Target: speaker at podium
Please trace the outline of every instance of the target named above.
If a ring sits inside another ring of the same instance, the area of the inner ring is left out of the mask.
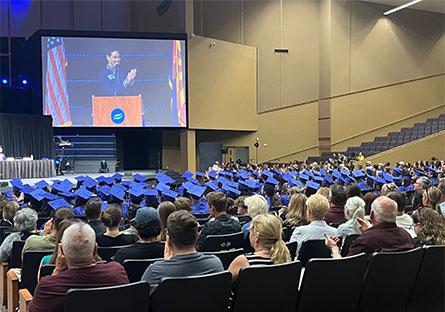
[[[92,96],[93,126],[102,127],[138,127],[142,126],[142,121],[143,117],[142,112],[142,104],[141,95],[136,96]]]

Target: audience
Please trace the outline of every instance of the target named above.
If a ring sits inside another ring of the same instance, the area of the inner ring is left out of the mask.
[[[169,201],[166,201],[159,204],[158,209],[160,219],[161,235],[161,241],[165,241],[166,239],[167,223],[168,216],[172,213],[177,210],[182,210],[191,211],[191,208],[190,210],[186,209],[177,209],[178,206],[182,206],[182,204],[181,204],[177,206]],[[175,204],[177,200],[176,198],[175,202]],[[180,201],[184,202],[183,200]]]
[[[3,242],[0,247],[0,261],[7,262],[9,261],[11,255],[13,242],[22,240],[23,241],[27,240],[27,238],[36,233],[36,229],[37,225],[38,215],[36,211],[30,208],[22,208],[16,212],[13,220],[14,222],[14,228],[19,232],[14,232],[8,235]]]
[[[421,247],[427,245],[445,245],[445,218],[438,212],[430,208],[422,208],[413,213],[414,229],[418,237],[414,238],[414,247]]]
[[[330,205],[329,210],[326,215],[325,218],[326,223],[335,227],[339,227],[338,226],[346,221],[344,211],[344,206],[346,202],[347,198],[347,194],[343,187],[339,186],[334,186],[331,188],[330,199]]]
[[[100,219],[101,217],[102,207],[102,203],[100,199],[96,197],[94,198],[89,199],[85,206],[85,216],[87,220],[87,223],[92,227],[96,234],[97,237],[99,234],[103,234],[106,230],[105,226]]]
[[[181,210],[192,211],[192,202],[189,198],[185,197],[179,197],[175,199],[174,204],[176,208],[176,210]]]
[[[412,217],[405,213],[406,203],[406,196],[404,193],[396,192],[391,192],[386,195],[386,196],[391,199],[395,201],[397,204],[397,215],[396,222],[397,226],[403,228],[407,230],[411,237],[416,237],[416,233],[414,232],[413,223]]]
[[[206,223],[202,229],[199,235],[197,243],[197,249],[200,250],[203,248],[205,239],[208,235],[215,235],[230,234],[234,233],[241,232],[241,226],[238,220],[228,215],[226,211],[227,207],[227,198],[225,194],[221,192],[211,192],[207,194],[207,200],[209,208],[209,212],[214,219]]]
[[[34,297],[29,306],[29,312],[56,312],[63,311],[66,292],[72,288],[82,288],[112,286],[126,284],[129,282],[125,271],[119,263],[113,262],[96,264],[95,260],[97,253],[96,237],[94,229],[82,222],[70,225],[64,232],[58,252],[56,266],[51,276],[42,277],[34,293]]]
[[[13,226],[13,221],[15,214],[19,207],[17,203],[13,201],[7,201],[3,206],[2,214],[2,218],[0,221],[0,226],[3,227],[8,227],[12,228]]]
[[[307,220],[310,224],[296,227],[291,237],[290,242],[298,241],[297,252],[297,257],[302,244],[304,242],[308,240],[323,240],[325,237],[325,235],[337,235],[337,229],[328,225],[325,220],[325,217],[328,212],[329,208],[329,201],[323,196],[318,194],[314,194],[309,197],[306,202],[307,210]]]
[[[162,258],[164,255],[164,244],[160,242],[160,231],[161,233],[159,214],[156,209],[149,207],[141,207],[136,211],[136,216],[132,221],[132,226],[135,230],[138,240],[136,243],[130,246],[119,249],[115,255],[114,260],[122,264],[127,259],[149,259]]]
[[[360,228],[359,219],[364,219],[365,213],[365,202],[361,197],[355,196],[347,199],[344,209],[345,218],[349,220],[344,223],[339,225],[337,232],[344,242],[347,236],[353,234],[361,234]]]
[[[440,206],[440,205],[442,198],[442,193],[437,187],[433,186],[423,190],[423,192],[422,203],[424,207],[428,207],[440,213],[442,213]]]
[[[106,229],[105,233],[100,234],[96,236],[96,241],[99,247],[104,247],[121,246],[130,245],[135,243],[137,239],[134,235],[125,233],[120,231],[120,227],[123,222],[122,210],[119,205],[112,204],[102,213],[101,220],[104,225],[105,225]]]
[[[247,207],[249,215],[252,219],[258,215],[268,213],[269,207],[267,203],[267,200],[261,195],[254,195],[247,197],[244,202]],[[248,238],[251,221],[249,221],[242,226],[242,230],[244,237],[245,241]]]
[[[195,217],[189,212],[181,210],[173,212],[168,218],[167,223],[167,240],[166,240],[164,260],[156,262],[148,267],[148,268],[141,279],[148,282],[151,287],[156,287],[164,277],[179,277],[194,276],[220,272],[224,270],[221,262],[216,256],[210,255],[205,255],[197,252],[195,247],[198,235],[198,223]]]

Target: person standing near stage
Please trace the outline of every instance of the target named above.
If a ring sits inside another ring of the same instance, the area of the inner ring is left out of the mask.
[[[110,47],[107,52],[106,57],[107,61],[106,68],[100,73],[99,78],[100,83],[104,96],[122,96],[128,94],[128,89],[134,85],[134,80],[138,71],[135,68],[131,69],[125,76],[125,73],[121,74],[120,69],[121,58],[120,53],[117,48]]]

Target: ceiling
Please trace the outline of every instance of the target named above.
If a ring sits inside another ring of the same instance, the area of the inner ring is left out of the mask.
[[[445,14],[445,0],[424,0],[420,2],[413,5],[408,8],[412,9],[415,9],[434,12],[439,13]],[[359,0],[359,1],[375,3],[388,5],[394,7],[410,2],[412,0]]]

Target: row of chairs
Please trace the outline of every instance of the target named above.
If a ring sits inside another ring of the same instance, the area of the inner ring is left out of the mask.
[[[242,268],[237,283],[237,293],[233,303],[233,311],[238,312],[252,311],[297,312],[333,311],[352,312],[416,312],[420,311],[433,312],[444,312],[445,246],[429,246],[403,252],[375,253],[371,256],[363,254],[339,259],[312,259],[308,261],[301,282],[302,267],[299,261],[283,264]],[[122,286],[88,289],[71,290],[66,294],[65,311],[103,312],[126,311],[196,311],[227,311],[228,301],[232,281],[229,271],[197,277],[175,278],[165,278],[149,298],[148,285],[144,282],[137,282]],[[19,311],[26,312],[26,304]],[[26,303],[26,295],[21,302]]]

